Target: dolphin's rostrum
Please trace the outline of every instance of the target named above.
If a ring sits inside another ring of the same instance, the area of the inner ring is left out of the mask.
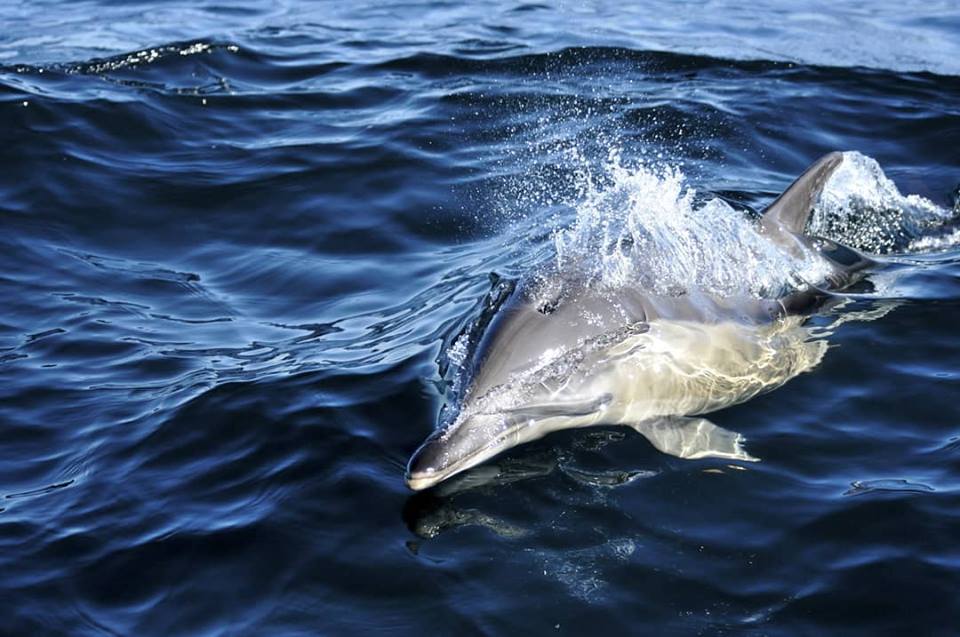
[[[645,436],[658,450],[683,458],[722,457],[746,461],[755,460],[743,449],[741,436],[695,416],[739,403],[778,386],[819,363],[827,344],[804,327],[804,316],[832,299],[832,293],[853,284],[873,261],[853,250],[828,240],[803,234],[812,210],[827,180],[844,159],[838,151],[816,161],[768,208],[755,231],[790,255],[816,254],[828,265],[822,278],[780,297],[762,298],[749,294],[722,296],[694,289],[663,296],[628,287],[612,291],[554,268],[520,283],[487,327],[475,355],[469,385],[455,420],[429,437],[410,459],[405,480],[412,490],[425,489],[513,447],[561,429],[598,425],[629,425]]]

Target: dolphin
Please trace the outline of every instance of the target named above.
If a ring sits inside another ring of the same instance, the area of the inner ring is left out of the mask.
[[[414,491],[424,490],[512,448],[558,430],[596,425],[627,425],[642,434],[660,451],[682,458],[718,457],[744,461],[756,460],[745,451],[741,435],[716,426],[701,415],[743,402],[777,387],[820,363],[828,344],[804,326],[808,316],[836,299],[835,293],[856,283],[875,262],[860,252],[827,239],[804,234],[810,215],[829,177],[844,160],[841,152],[833,152],[816,161],[770,205],[754,228],[757,233],[790,255],[817,255],[826,265],[822,280],[808,282],[788,294],[718,296],[695,288],[667,295],[627,286],[612,292],[582,277],[568,275],[555,267],[523,279],[501,305],[485,329],[467,373],[470,379],[454,420],[428,437],[412,456],[406,470],[406,484]]]

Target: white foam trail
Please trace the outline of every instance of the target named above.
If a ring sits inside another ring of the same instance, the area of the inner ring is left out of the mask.
[[[960,245],[960,229],[955,229],[950,232],[939,236],[922,236],[910,242],[910,252],[932,252],[946,250],[955,246]]]

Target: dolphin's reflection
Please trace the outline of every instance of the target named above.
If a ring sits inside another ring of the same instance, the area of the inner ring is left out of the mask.
[[[410,531],[424,539],[430,539],[448,530],[468,526],[477,526],[485,528],[502,537],[520,537],[527,534],[528,530],[510,523],[496,516],[471,507],[460,506],[456,503],[462,495],[472,492],[492,496],[500,487],[518,482],[547,476],[555,472],[560,462],[561,454],[555,451],[531,452],[521,457],[506,457],[495,462],[476,467],[431,489],[416,493],[408,498],[403,510],[403,519]]]
[[[572,482],[594,494],[658,475],[658,471],[646,469],[621,469],[601,470],[584,468],[576,459],[579,454],[569,449],[553,447],[542,450],[522,450],[471,469],[430,489],[410,495],[401,514],[411,532],[423,539],[431,539],[449,530],[467,527],[481,527],[503,538],[520,538],[533,531],[506,519],[492,511],[503,501],[503,487],[522,482],[551,477]],[[642,424],[644,438],[657,441],[656,448],[674,448],[677,456],[700,457],[705,453],[734,460],[754,461],[739,446],[740,435],[725,430],[701,418],[677,418],[659,419]],[[596,451],[625,437],[626,433],[612,428],[608,430],[585,432],[572,445],[581,451]]]

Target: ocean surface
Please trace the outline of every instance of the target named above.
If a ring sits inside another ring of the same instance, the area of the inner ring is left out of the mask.
[[[0,635],[952,635],[960,625],[960,11],[954,1],[754,3],[392,2],[5,0],[0,9]],[[741,434],[758,463],[679,459],[660,453],[632,429],[599,428],[557,433],[491,461],[494,479],[456,480],[414,495],[402,480],[408,457],[457,403],[465,369],[463,347],[494,310],[498,289],[557,259],[586,260],[600,276],[732,290],[792,285],[790,263],[750,258],[737,233],[817,157],[835,149],[847,154],[814,212],[813,231],[880,257],[882,265],[841,304],[810,320],[830,344],[820,364],[775,391],[708,417]],[[607,249],[611,238],[654,238],[639,265]]]

